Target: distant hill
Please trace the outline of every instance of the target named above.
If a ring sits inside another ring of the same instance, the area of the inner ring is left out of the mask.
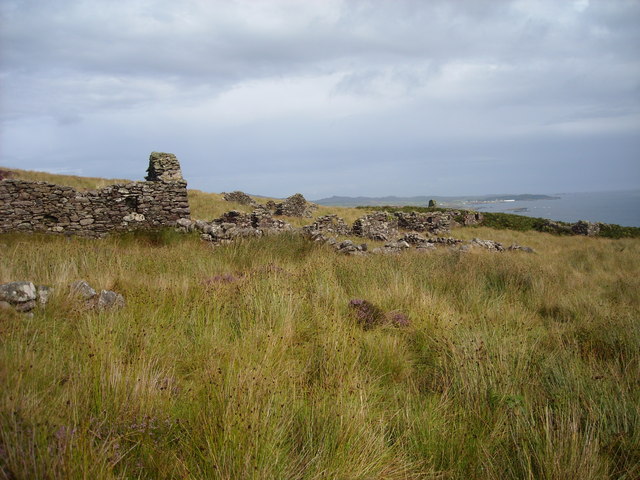
[[[453,206],[460,205],[471,202],[485,202],[511,200],[521,200],[525,201],[536,200],[546,200],[559,199],[560,197],[538,194],[501,194],[497,195],[471,196],[424,196],[402,197],[395,196],[375,197],[360,197],[334,196],[313,201],[316,203],[327,206],[377,206],[381,205],[402,206],[426,206],[430,199],[434,199],[437,203],[447,206]]]

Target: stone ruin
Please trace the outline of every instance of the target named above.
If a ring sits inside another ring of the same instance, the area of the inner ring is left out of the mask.
[[[294,217],[312,217],[313,211],[317,209],[317,205],[308,202],[302,194],[297,193],[287,198],[283,201],[278,203],[272,200],[267,201],[264,205],[257,203],[252,197],[241,191],[235,191],[228,193],[222,193],[224,201],[234,202],[243,205],[249,205],[266,210],[276,215]]]
[[[275,205],[275,214],[278,215],[294,217],[311,217],[313,211],[318,207],[307,202],[303,195],[299,193],[296,193],[286,199],[282,202]]]
[[[183,178],[181,171],[180,165],[175,155],[168,153],[152,152],[149,159],[149,165],[145,179],[146,181],[171,183],[173,182],[186,184],[186,182]]]
[[[218,244],[229,243],[236,238],[256,237],[284,232],[293,230],[290,224],[279,219],[273,218],[267,209],[260,207],[250,213],[245,213],[234,210],[225,213],[220,217],[210,222],[199,220],[192,220],[187,218],[179,219],[176,223],[180,231],[187,232],[200,232],[202,239]]]
[[[539,230],[543,232],[558,234],[572,235],[595,236],[599,235],[602,223],[594,223],[581,220],[571,224],[549,220],[547,220],[540,226]]]
[[[234,202],[242,205],[246,205],[257,206],[257,202],[251,197],[245,193],[241,191],[234,191],[229,193],[225,192],[222,193],[223,198],[225,201]]]
[[[335,214],[331,214],[329,215],[325,215],[317,218],[315,222],[310,225],[303,227],[303,231],[308,234],[320,233],[324,233],[336,235],[341,235],[345,236],[351,234],[351,229],[342,218]]]
[[[186,182],[182,176],[179,162],[174,154],[154,152],[150,155],[146,181],[112,185],[96,190],[81,192],[69,187],[49,183],[20,180],[9,178],[0,181],[0,233],[16,231],[78,235],[90,237],[102,237],[111,232],[122,232],[173,226],[178,219],[190,217]]]
[[[444,233],[450,231],[452,215],[444,212],[431,212],[427,213],[415,212],[396,212],[397,223],[399,228],[406,230],[418,232],[427,232],[435,234]]]
[[[352,229],[352,233],[356,236],[367,238],[374,240],[387,241],[398,232],[398,220],[392,215],[385,212],[375,212],[359,218],[354,223]]]

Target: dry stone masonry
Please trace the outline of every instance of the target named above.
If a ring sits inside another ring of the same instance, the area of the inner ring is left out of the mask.
[[[286,199],[282,202],[275,205],[275,214],[278,215],[294,217],[311,217],[313,212],[317,207],[317,206],[306,201],[303,195],[299,193],[296,193]]]
[[[292,230],[291,225],[279,219],[273,218],[268,210],[263,207],[259,207],[249,214],[233,210],[225,213],[220,217],[210,222],[199,220],[192,220],[187,218],[179,219],[176,223],[180,231],[187,232],[193,231],[201,233],[201,239],[219,244],[228,243],[237,238],[252,237],[279,233]]]
[[[319,216],[313,224],[303,227],[303,231],[308,234],[320,233],[324,233],[336,235],[349,235],[352,231],[342,218],[335,214]]]
[[[9,178],[0,181],[0,233],[14,231],[71,234],[92,237],[101,237],[110,233],[172,226],[179,218],[188,218],[190,214],[187,196],[187,182],[183,179],[178,161],[174,154],[154,152],[150,155],[146,181],[112,185],[98,190],[80,192],[70,187],[43,182],[24,181]]]
[[[257,202],[247,194],[241,191],[235,191],[227,193],[223,191],[222,195],[224,200],[227,201],[237,203],[242,205],[246,205],[257,206]]]
[[[352,229],[352,233],[356,236],[367,238],[372,240],[387,241],[393,236],[397,234],[398,222],[395,217],[385,212],[375,212],[359,218],[354,223]]]

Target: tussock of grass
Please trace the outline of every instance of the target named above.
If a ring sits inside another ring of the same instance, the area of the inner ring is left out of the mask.
[[[0,321],[0,471],[5,478],[383,478],[519,479],[526,478],[634,479],[640,477],[640,360],[639,291],[640,244],[634,239],[613,240],[566,237],[481,227],[453,232],[458,237],[476,236],[533,246],[538,254],[476,252],[464,255],[443,249],[428,255],[412,252],[398,256],[345,257],[293,235],[252,239],[214,248],[194,236],[177,236],[170,232],[130,234],[99,240],[16,234],[0,236],[0,282],[26,279],[57,288],[49,306],[32,317],[3,312]],[[127,308],[116,312],[91,312],[79,307],[68,294],[67,284],[82,277],[96,288],[114,289],[126,295]],[[398,310],[408,314],[412,326],[402,330],[388,325],[366,331],[357,325],[348,305],[351,298],[365,298],[386,311]],[[210,216],[216,216],[216,205],[208,204]]]

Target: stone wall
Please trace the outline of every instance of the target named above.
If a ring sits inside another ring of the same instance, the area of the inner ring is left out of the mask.
[[[173,225],[180,218],[188,218],[190,214],[187,195],[186,182],[182,177],[179,163],[175,155],[154,152],[150,155],[147,181],[113,185],[93,191],[79,192],[72,188],[43,182],[36,182],[12,179],[0,180],[0,233],[16,231],[57,233],[96,237],[104,236],[110,232],[120,232],[156,228]]]

